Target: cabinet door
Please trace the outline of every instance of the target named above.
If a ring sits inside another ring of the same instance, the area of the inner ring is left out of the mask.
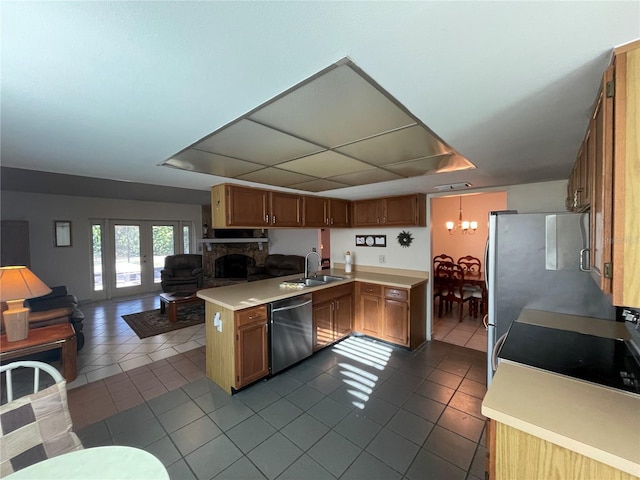
[[[382,301],[381,297],[363,294],[360,294],[360,311],[362,327],[362,333],[372,336],[377,337],[381,334]]]
[[[352,226],[378,226],[381,222],[380,203],[379,199],[370,199],[368,200],[360,200],[352,202],[352,208],[353,212],[352,219]]]
[[[314,351],[322,348],[333,342],[334,338],[332,320],[333,306],[333,302],[324,302],[313,306],[314,345]]]
[[[336,340],[346,336],[352,332],[353,312],[353,295],[348,295],[339,298],[334,301],[334,336]]]
[[[350,225],[349,217],[351,202],[345,200],[337,199],[329,199],[329,225],[332,227],[349,227]]]
[[[272,191],[270,194],[270,204],[271,208],[270,225],[278,227],[296,227],[302,225],[301,219],[302,215],[302,196]]]
[[[309,227],[325,227],[329,222],[329,200],[326,198],[310,196],[304,196],[304,208],[303,225]]]
[[[236,338],[236,388],[240,388],[268,375],[269,371],[268,365],[267,334],[266,318],[261,321],[242,326],[237,329]]]
[[[408,311],[408,304],[405,302],[387,299],[385,298],[384,307],[383,338],[391,342],[405,346],[408,346],[408,324],[409,320]]]
[[[610,272],[605,272],[605,268],[610,270],[612,262],[612,246],[611,241],[612,233],[613,173],[613,98],[606,95],[606,85],[613,80],[613,67],[609,67],[604,74],[602,86],[592,121],[593,125],[592,129],[594,140],[593,187],[590,215],[591,237],[591,253],[590,260],[592,277],[605,293],[611,294],[611,283]]]
[[[418,198],[415,194],[408,196],[404,196],[384,198],[383,201],[383,219],[382,223],[388,226],[399,226],[418,225]]]
[[[268,191],[252,188],[248,188],[231,185],[226,185],[227,226],[234,226],[260,227],[268,225]]]

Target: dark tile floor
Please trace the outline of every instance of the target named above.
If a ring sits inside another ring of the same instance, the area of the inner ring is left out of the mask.
[[[322,351],[270,380],[260,382],[231,397],[205,377],[201,377],[98,421],[78,430],[78,434],[86,447],[112,444],[137,446],[154,454],[164,463],[172,479],[444,479],[484,479],[484,419],[479,410],[485,391],[485,355],[481,352],[437,341],[428,342],[414,353],[364,338],[352,337]],[[127,373],[120,381],[130,381],[131,373],[142,383],[173,362],[163,358],[163,366],[151,364]]]

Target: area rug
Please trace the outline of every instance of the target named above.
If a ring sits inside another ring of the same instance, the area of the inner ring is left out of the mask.
[[[173,323],[169,322],[167,312],[161,314],[159,309],[151,310],[133,314],[126,315],[122,315],[122,317],[137,335],[141,339],[172,331],[184,328],[190,326],[204,323],[204,304],[197,305],[188,305],[178,306],[177,322]]]

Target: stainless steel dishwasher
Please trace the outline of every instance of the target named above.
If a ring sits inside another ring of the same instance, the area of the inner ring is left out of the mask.
[[[270,329],[270,351],[271,373],[274,374],[311,355],[313,350],[312,294],[305,294],[270,303],[269,307]]]

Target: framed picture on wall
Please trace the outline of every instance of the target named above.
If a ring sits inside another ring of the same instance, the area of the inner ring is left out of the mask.
[[[72,245],[71,226],[71,221],[54,221],[54,229],[55,247],[69,247]]]

